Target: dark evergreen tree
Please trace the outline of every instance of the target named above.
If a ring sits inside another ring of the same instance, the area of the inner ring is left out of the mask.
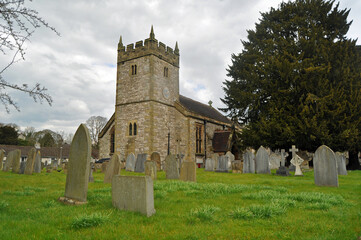
[[[42,147],[54,147],[56,145],[55,142],[54,138],[52,136],[48,131],[40,140],[39,138],[39,142]]]
[[[355,45],[356,41],[345,37],[351,23],[346,20],[350,10],[342,9],[334,1],[316,0],[298,0],[291,2],[282,2],[277,9],[271,8],[269,12],[261,14],[260,22],[256,24],[256,30],[248,30],[248,41],[242,41],[244,49],[241,53],[232,55],[232,63],[229,67],[227,76],[232,79],[224,81],[225,98],[221,100],[228,106],[223,109],[232,118],[246,125],[242,134],[242,138],[244,146],[252,146],[256,148],[262,145],[274,148],[286,148],[294,144],[305,150],[313,151],[322,144],[326,144],[336,151],[348,150],[350,154],[350,166],[354,168],[359,167],[357,154],[361,147],[361,74],[360,53]]]
[[[11,145],[17,145],[18,143],[18,135],[17,131],[14,127],[7,125],[3,126],[0,126],[0,144]]]

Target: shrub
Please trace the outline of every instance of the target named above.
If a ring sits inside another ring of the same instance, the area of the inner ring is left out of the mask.
[[[194,209],[192,209],[190,213],[190,217],[196,218],[202,221],[210,221],[214,219],[214,213],[220,210],[220,208],[212,206],[207,205],[203,205],[202,207]]]

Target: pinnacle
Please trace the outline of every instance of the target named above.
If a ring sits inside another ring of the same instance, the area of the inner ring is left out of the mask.
[[[150,39],[154,40],[155,38],[154,30],[153,29],[153,25],[151,26]]]

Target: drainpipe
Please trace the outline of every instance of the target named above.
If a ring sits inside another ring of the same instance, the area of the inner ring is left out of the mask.
[[[206,131],[207,127],[206,129],[207,123],[206,119],[205,121],[204,119],[204,142],[205,156],[205,162],[207,158],[207,147],[206,149],[207,145],[205,144],[207,144],[206,139]]]

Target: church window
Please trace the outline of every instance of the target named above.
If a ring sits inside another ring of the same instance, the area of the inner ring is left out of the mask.
[[[135,133],[132,135],[136,136],[137,134],[137,125],[138,124],[134,123],[134,129],[133,133]]]
[[[114,127],[113,127],[110,133],[110,153],[114,153],[115,147],[115,132]]]
[[[131,73],[132,75],[136,75],[137,73],[137,65],[132,65],[131,68]]]
[[[164,67],[164,77],[168,77],[168,67]]]
[[[196,153],[202,153],[202,140],[203,126],[201,124],[197,124],[196,127]]]
[[[132,128],[132,123],[130,123],[129,126],[129,136],[132,136],[132,131],[133,133]]]

